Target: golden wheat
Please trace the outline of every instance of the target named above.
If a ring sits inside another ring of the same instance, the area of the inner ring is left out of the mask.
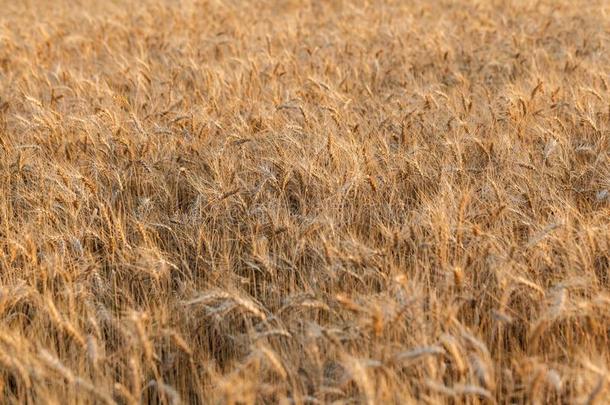
[[[604,403],[610,395],[610,6],[607,1],[445,0],[278,0],[0,1],[0,403],[284,403]]]

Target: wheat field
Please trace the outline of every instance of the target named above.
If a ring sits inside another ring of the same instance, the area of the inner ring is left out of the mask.
[[[261,0],[113,0],[0,1],[0,404],[215,404],[606,403],[610,395],[610,5],[605,0],[432,0]]]

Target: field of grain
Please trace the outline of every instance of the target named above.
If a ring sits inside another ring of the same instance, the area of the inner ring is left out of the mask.
[[[604,403],[610,395],[610,3],[603,0],[403,0],[260,0],[113,0],[0,1],[0,403],[113,404],[221,404]]]

